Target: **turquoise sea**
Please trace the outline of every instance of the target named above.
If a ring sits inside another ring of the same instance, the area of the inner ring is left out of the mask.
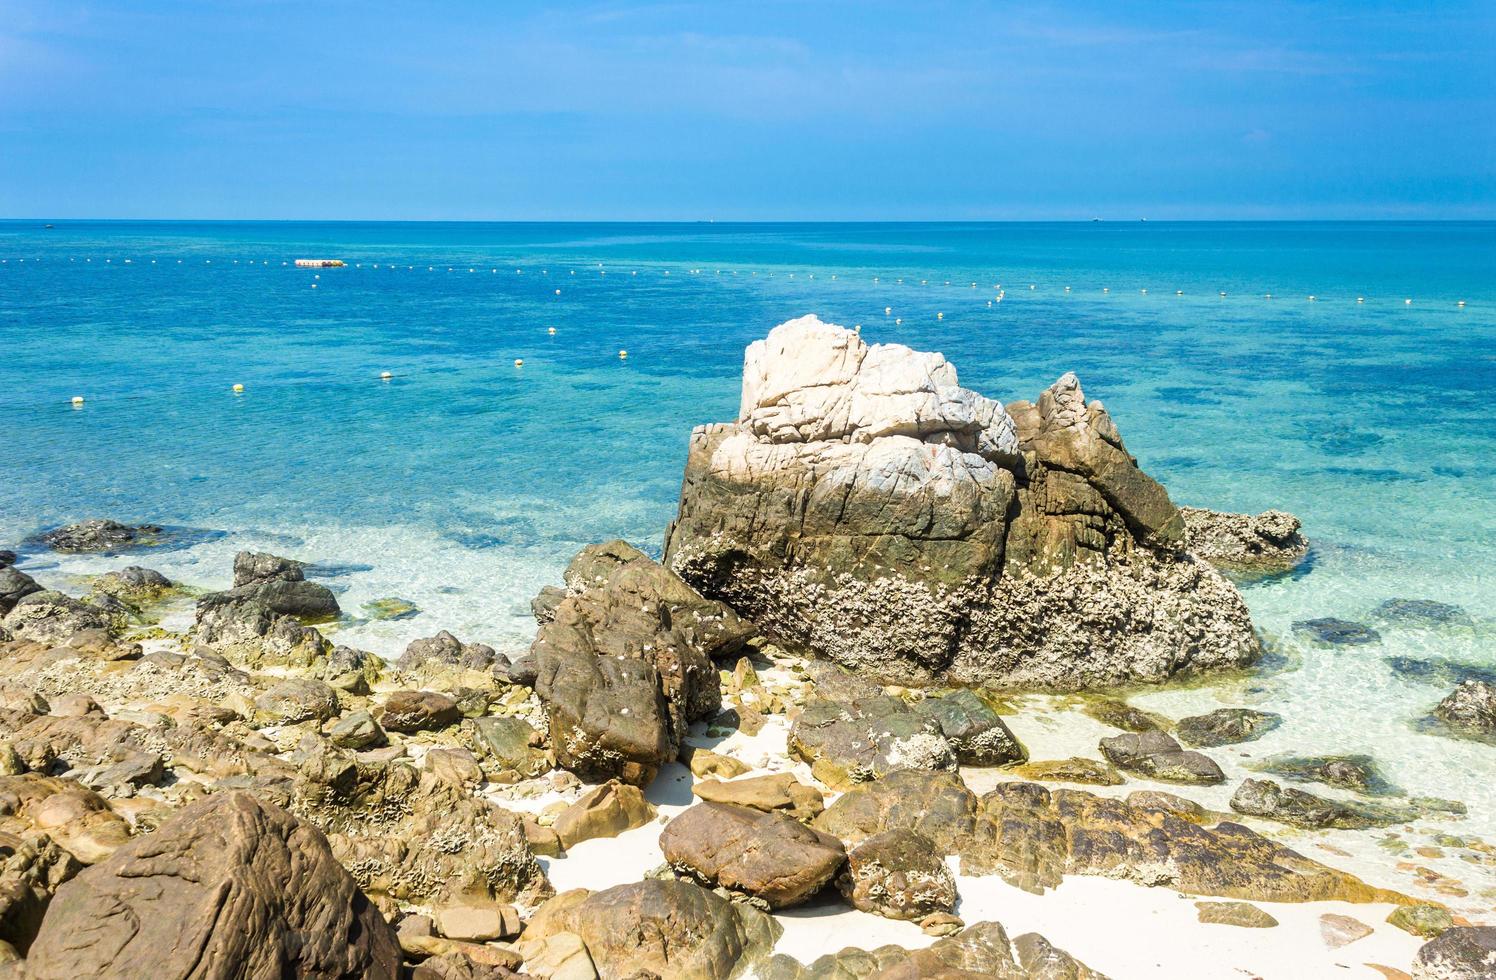
[[[674,509],[690,426],[735,415],[743,347],[779,322],[808,312],[863,330],[864,337],[945,352],[967,386],[1005,400],[1032,397],[1067,369],[1110,408],[1130,448],[1179,502],[1247,512],[1278,506],[1300,515],[1315,546],[1308,571],[1244,590],[1284,667],[1219,695],[1274,703],[1288,721],[1259,747],[1368,752],[1386,758],[1407,790],[1491,803],[1496,747],[1438,737],[1416,727],[1462,667],[1496,668],[1496,223],[642,224],[157,223],[0,221],[0,547],[16,547],[38,529],[95,515],[202,530],[144,561],[196,585],[223,586],[234,550],[265,547],[317,562],[354,617],[369,599],[399,595],[423,610],[411,620],[348,624],[338,637],[387,654],[439,628],[517,649],[534,634],[527,601],[583,543],[620,536],[657,550]],[[1474,622],[1451,627],[1380,626],[1382,642],[1353,648],[1311,647],[1289,627],[1319,615],[1364,621],[1374,605],[1396,596],[1460,604]],[[64,559],[30,550],[22,565],[45,581],[120,565],[120,559]],[[347,268],[307,271],[286,264],[299,257],[343,258]],[[1468,825],[1496,829],[1488,805]]]

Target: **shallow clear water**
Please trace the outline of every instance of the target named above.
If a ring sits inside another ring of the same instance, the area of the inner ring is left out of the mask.
[[[1256,621],[1280,646],[1293,669],[1219,690],[1223,700],[1262,699],[1289,719],[1261,750],[1371,751],[1410,792],[1462,797],[1474,805],[1466,830],[1492,833],[1494,747],[1434,737],[1412,727],[1452,685],[1394,675],[1388,656],[1437,657],[1496,668],[1496,430],[1488,403],[1496,387],[1496,224],[608,225],[62,223],[0,223],[0,467],[0,546],[14,546],[37,529],[95,515],[231,532],[146,561],[195,585],[223,586],[235,549],[265,547],[326,564],[349,612],[380,596],[404,596],[424,611],[409,621],[350,624],[339,637],[387,654],[440,627],[517,649],[534,633],[527,602],[583,543],[619,536],[656,549],[674,509],[689,427],[735,414],[743,346],[782,320],[808,312],[862,329],[867,338],[945,352],[967,386],[1003,399],[1030,398],[1067,369],[1110,408],[1130,448],[1178,501],[1245,512],[1280,506],[1299,514],[1316,546],[1309,573],[1245,588]],[[1319,615],[1358,619],[1389,597],[1431,598],[1463,605],[1476,625],[1450,629],[1385,629],[1378,645],[1330,650],[1305,645],[1289,624]],[[44,579],[117,566],[121,560],[31,554],[24,565]],[[284,264],[300,256],[344,258],[350,267],[312,272]],[[1211,707],[1210,691],[1159,696]]]

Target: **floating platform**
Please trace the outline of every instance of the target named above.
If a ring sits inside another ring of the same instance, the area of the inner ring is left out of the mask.
[[[303,258],[294,260],[294,265],[299,268],[328,268],[343,267],[347,265],[343,260],[333,259],[313,259]]]

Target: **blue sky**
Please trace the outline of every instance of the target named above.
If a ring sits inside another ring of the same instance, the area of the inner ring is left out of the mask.
[[[1308,3],[838,3],[405,3],[245,0],[234,2],[0,0],[0,216],[415,219],[901,219],[1426,217],[1496,218],[1496,10],[1494,2],[1398,4],[1345,0]]]

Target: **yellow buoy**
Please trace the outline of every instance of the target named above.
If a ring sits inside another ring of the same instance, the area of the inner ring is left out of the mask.
[[[392,376],[392,372],[387,370],[380,373],[381,380],[387,381],[391,380]]]
[[[942,320],[943,320],[943,312],[937,312],[937,319]]]
[[[620,350],[618,354],[620,359],[626,359],[628,356],[628,352],[625,350]]]
[[[244,387],[242,383],[236,383],[232,385],[232,391],[237,394],[237,393],[241,393],[244,391]]]
[[[81,407],[84,403],[85,399],[81,396],[73,396],[71,399],[71,404],[75,407]]]
[[[524,363],[523,359],[516,358],[514,362],[514,366],[518,368],[518,367],[522,367]]]

